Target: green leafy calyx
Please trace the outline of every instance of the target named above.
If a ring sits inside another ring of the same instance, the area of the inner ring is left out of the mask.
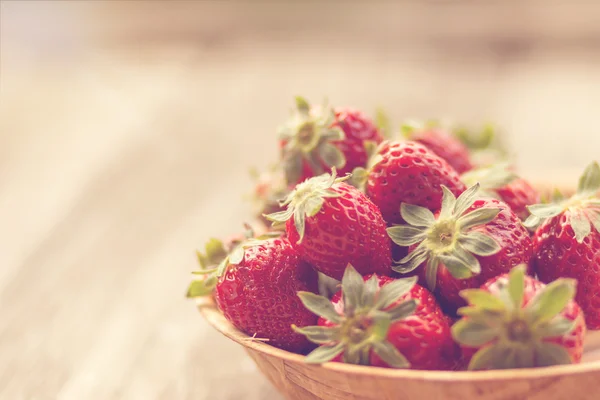
[[[366,167],[358,167],[353,170],[349,183],[364,193],[365,191],[366,183],[371,172],[373,167],[380,162],[383,158],[379,153],[379,149],[386,143],[385,141],[379,145],[375,141],[364,141],[364,145],[367,157]]]
[[[502,160],[506,160],[509,155],[502,136],[497,127],[490,123],[486,123],[479,129],[475,129],[459,126],[452,129],[453,134],[471,151],[471,159],[478,165],[483,165],[492,164]]]
[[[494,124],[487,123],[480,129],[472,129],[462,126],[456,127],[452,130],[455,136],[466,146],[473,151],[481,151],[491,149],[495,149],[500,154],[506,155],[506,150],[499,140],[498,129]]]
[[[378,107],[375,112],[375,123],[380,134],[385,138],[389,138],[392,131],[392,123],[390,118],[388,114],[383,107]]]
[[[468,171],[461,176],[461,179],[466,185],[471,186],[479,182],[482,192],[493,195],[495,190],[503,187],[509,184],[519,177],[514,172],[510,170],[510,163],[499,163],[488,166]]]
[[[391,227],[387,229],[389,237],[397,244],[401,246],[409,246],[416,245],[418,246],[392,268],[399,273],[407,273],[412,271],[422,264],[426,262],[426,278],[428,286],[431,290],[435,289],[439,264],[443,263],[452,275],[458,279],[465,279],[479,273],[481,269],[480,262],[476,256],[489,256],[497,253],[501,248],[494,239],[475,229],[490,222],[500,213],[500,208],[480,208],[468,211],[478,197],[479,184],[475,184],[460,195],[457,199],[448,188],[443,187],[442,207],[437,220],[433,214],[428,208],[402,203],[400,213],[406,224]]]
[[[400,129],[400,135],[406,139],[412,140],[417,134],[428,130],[437,128],[441,128],[443,125],[440,121],[431,119],[422,121],[418,120],[409,120],[402,123]]]
[[[311,178],[297,185],[294,189],[280,205],[287,208],[283,211],[264,216],[268,219],[275,225],[283,223],[293,217],[294,225],[296,230],[299,235],[299,243],[304,239],[306,218],[315,216],[321,209],[326,198],[332,198],[341,196],[341,193],[335,190],[335,185],[349,178],[349,176],[338,178],[336,176],[336,170],[334,167],[331,174],[325,174]]]
[[[307,162],[314,174],[319,175],[332,167],[341,168],[345,166],[346,162],[344,154],[333,142],[345,139],[345,135],[342,129],[333,126],[335,122],[335,111],[325,103],[322,107],[311,107],[303,97],[296,97],[296,108],[288,121],[280,128],[279,133],[281,139],[284,143],[283,152],[283,161],[287,182],[294,185],[300,179],[303,167],[303,162]]]
[[[306,357],[306,362],[319,364],[327,362],[341,355],[345,363],[369,365],[371,352],[376,354],[389,365],[396,368],[409,368],[409,362],[387,339],[387,334],[392,323],[406,318],[414,312],[417,306],[416,300],[399,301],[410,291],[416,282],[416,278],[398,279],[379,287],[379,279],[375,274],[367,281],[349,264],[342,279],[342,294],[343,308],[339,310],[325,297],[308,292],[298,292],[299,297],[307,309],[331,322],[333,326],[310,326],[301,328],[293,326],[294,330],[320,346]]]
[[[576,322],[562,316],[561,312],[574,297],[576,282],[571,279],[559,279],[544,287],[526,305],[524,299],[525,295],[525,265],[520,265],[512,269],[508,278],[502,277],[496,282],[498,292],[493,294],[484,289],[469,289],[461,291],[461,295],[470,305],[457,310],[464,317],[452,326],[452,335],[459,344],[468,347],[479,348],[472,358],[469,365],[469,370],[520,368],[538,367],[561,364],[567,364],[572,362],[568,352],[564,347],[551,342],[552,339],[568,334],[575,328]]]
[[[600,233],[600,167],[598,162],[592,162],[585,170],[579,181],[577,192],[570,198],[566,199],[561,196],[555,195],[552,202],[547,204],[539,204],[528,206],[531,215],[523,224],[530,229],[535,229],[546,220],[559,216],[565,213],[574,232],[575,238],[578,243],[582,243],[587,236],[591,233],[593,228]]]

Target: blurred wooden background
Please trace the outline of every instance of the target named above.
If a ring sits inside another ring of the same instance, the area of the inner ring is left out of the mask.
[[[526,175],[534,179],[572,179],[592,159],[600,159],[600,133],[596,119],[600,113],[600,3],[596,1],[400,1],[396,2],[238,1],[4,1],[0,2],[0,366],[0,399],[280,399],[238,348],[209,329],[183,295],[194,261],[193,251],[211,236],[227,235],[238,228],[250,209],[239,200],[251,187],[245,171],[252,165],[264,166],[277,155],[273,140],[275,128],[286,116],[294,94],[303,94],[316,102],[326,96],[335,104],[356,106],[369,111],[383,105],[398,122],[401,118],[439,116],[476,123],[490,119],[500,121]]]

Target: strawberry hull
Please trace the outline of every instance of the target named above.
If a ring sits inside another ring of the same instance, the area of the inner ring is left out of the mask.
[[[544,339],[543,342],[556,344],[567,350],[570,358],[573,363],[580,363],[583,353],[583,340],[585,335],[586,327],[581,309],[575,301],[571,300],[560,313],[560,316],[574,322],[575,326],[569,333],[556,337]],[[525,308],[540,291],[547,285],[529,276],[524,276],[524,289],[522,307]],[[495,278],[485,283],[481,289],[494,295],[498,295],[499,289],[506,285],[506,274]],[[469,364],[474,354],[479,350],[495,344],[494,341],[477,348],[465,346],[461,346],[463,361],[465,365]]]
[[[350,173],[357,167],[364,167],[367,161],[367,152],[364,144],[368,141],[378,144],[383,141],[383,137],[371,119],[360,111],[354,109],[341,107],[332,108],[324,107],[311,107],[306,103],[302,103],[299,114],[303,122],[299,123],[297,119],[292,119],[291,125],[287,127],[287,138],[280,141],[281,157],[286,169],[287,180],[290,185],[295,185],[315,176],[331,171],[331,167],[337,167],[339,173],[343,175]],[[331,130],[339,132],[338,137],[326,137]],[[325,119],[326,114],[331,117]]]
[[[435,298],[428,290],[416,284],[408,293],[400,298],[395,304],[412,299],[417,300],[418,304],[414,314],[403,320],[393,323],[390,327],[386,339],[401,353],[408,359],[411,369],[430,370],[449,370],[455,368],[457,357],[457,348],[451,338],[449,320],[442,312]],[[341,290],[333,296],[331,300],[335,308],[340,314],[344,314],[344,307]],[[380,367],[388,368],[391,367],[374,352],[370,352],[370,365]],[[379,288],[395,280],[391,277],[378,277]],[[323,318],[319,318],[319,326],[334,326],[331,322]],[[343,354],[332,360],[342,362]],[[371,275],[363,277],[366,282]]]
[[[527,219],[530,214],[527,207],[536,204],[540,202],[540,193],[524,179],[515,173],[514,168],[509,164],[505,162],[486,166],[471,170],[461,175],[461,179],[468,185],[479,183],[482,189],[487,195],[500,199],[510,206],[513,211],[523,221]]]
[[[460,295],[461,290],[479,287],[491,278],[508,272],[517,265],[529,263],[532,256],[532,246],[529,234],[518,218],[506,204],[495,199],[477,199],[467,212],[483,208],[500,208],[500,212],[493,221],[483,226],[475,227],[472,231],[478,231],[492,238],[500,247],[500,251],[490,256],[476,256],[480,264],[481,272],[467,279],[459,279],[452,276],[447,267],[442,263],[438,266],[436,287],[434,293],[439,300],[444,311],[451,315],[455,315],[457,309],[465,305],[465,301]],[[416,271],[419,277],[419,283],[426,286],[426,265],[422,264]]]

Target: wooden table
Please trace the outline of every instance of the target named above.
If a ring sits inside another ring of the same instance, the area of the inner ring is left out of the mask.
[[[386,106],[395,120],[408,116],[452,115],[467,121],[491,117],[504,121],[514,148],[537,149],[518,158],[528,176],[561,179],[572,176],[597,154],[600,146],[596,123],[600,101],[600,54],[593,49],[542,45],[525,54],[504,58],[465,49],[455,43],[446,54],[435,48],[398,45],[370,46],[368,39],[355,44],[325,43],[316,35],[298,36],[288,48],[274,35],[236,36],[228,40],[226,29],[211,40],[160,43],[105,41],[52,48],[53,42],[34,43],[33,47],[2,36],[0,123],[0,399],[280,399],[238,347],[208,328],[184,293],[195,263],[194,250],[210,237],[234,233],[251,210],[240,198],[252,188],[245,169],[252,165],[263,166],[275,158],[274,129],[286,116],[294,94],[301,93],[318,102],[325,94],[336,104],[350,104],[371,111],[378,105]],[[10,9],[3,1],[3,24]]]

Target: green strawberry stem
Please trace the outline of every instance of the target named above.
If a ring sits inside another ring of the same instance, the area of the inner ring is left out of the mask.
[[[585,170],[579,181],[577,192],[571,197],[566,199],[561,195],[555,195],[552,203],[544,204],[539,204],[528,206],[531,215],[523,224],[530,229],[535,229],[544,221],[561,215],[563,212],[568,211],[569,223],[574,231],[575,237],[578,243],[582,243],[592,230],[592,225],[600,234],[600,198],[598,194],[600,191],[600,167],[598,162],[592,162]]]
[[[218,239],[212,238],[205,244],[205,252],[196,251],[197,258],[200,266],[200,270],[191,272],[195,275],[200,275],[204,279],[194,280],[190,283],[185,297],[191,298],[202,297],[211,295],[218,282],[219,277],[223,275],[229,265],[238,265],[244,260],[244,250],[251,246],[257,245],[269,238],[280,236],[281,232],[270,232],[260,236],[256,237],[253,229],[247,224],[245,224],[244,240],[234,241],[231,245],[230,251],[226,249],[222,241]]]
[[[302,242],[305,232],[305,224],[306,218],[315,216],[321,209],[326,198],[339,197],[341,194],[332,189],[333,185],[349,179],[350,175],[338,179],[336,169],[334,166],[330,175],[326,174],[311,178],[297,185],[294,189],[281,204],[282,207],[287,206],[284,211],[266,215],[265,216],[268,220],[272,221],[274,225],[284,223],[293,217],[294,224],[299,236],[298,243]]]
[[[407,224],[394,226],[387,229],[389,235],[393,242],[401,246],[409,246],[416,245],[418,246],[392,268],[402,274],[411,272],[422,264],[426,263],[426,278],[428,287],[432,290],[436,288],[437,272],[440,263],[445,264],[452,276],[458,279],[465,279],[480,273],[481,269],[480,263],[476,256],[489,256],[497,253],[501,248],[492,238],[471,229],[491,222],[500,212],[500,208],[482,208],[466,212],[474,203],[478,197],[479,183],[464,191],[457,199],[448,188],[443,187],[443,197],[441,210],[437,221],[430,209],[405,203],[401,204],[401,215]]]
[[[510,170],[510,164],[506,162],[503,162],[471,170],[461,175],[461,180],[470,186],[479,183],[483,191],[485,191],[486,195],[490,193],[489,191],[501,188],[509,184],[519,177],[517,174]]]
[[[320,364],[330,361],[342,354],[344,363],[369,365],[371,350],[389,365],[396,368],[409,368],[409,361],[386,339],[390,325],[409,316],[415,311],[417,304],[414,299],[398,303],[399,299],[410,291],[417,281],[415,277],[396,280],[379,288],[378,276],[374,275],[365,282],[362,276],[349,264],[345,271],[342,281],[343,311],[338,313],[328,298],[308,292],[299,292],[298,294],[305,307],[317,315],[331,322],[334,326],[310,326],[301,328],[292,326],[295,331],[306,336],[312,342],[321,345],[306,357],[305,362]]]
[[[506,155],[506,150],[503,145],[499,140],[497,129],[493,124],[487,123],[479,130],[473,130],[462,126],[453,128],[453,132],[456,137],[472,151],[480,151],[492,148],[501,155]]]
[[[468,307],[459,308],[458,314],[465,317],[452,326],[452,334],[456,342],[467,347],[480,348],[470,360],[469,370],[519,368],[567,364],[572,362],[568,352],[565,348],[547,340],[569,334],[575,327],[575,322],[561,316],[561,312],[574,297],[575,293],[576,281],[571,279],[559,279],[544,287],[527,305],[523,307],[524,293],[525,265],[520,265],[511,270],[507,283],[496,296],[483,289],[469,289],[461,291],[461,296],[469,303]]]
[[[358,167],[353,170],[349,182],[351,184],[362,192],[364,193],[367,181],[373,167],[382,160],[382,156],[378,154],[378,149],[386,143],[385,141],[378,145],[375,141],[368,141],[364,141],[364,145],[367,156],[367,161],[365,167]]]
[[[377,107],[375,114],[375,123],[382,136],[389,139],[392,131],[392,125],[391,120],[388,114],[383,107]]]
[[[421,132],[431,129],[443,127],[440,121],[433,119],[429,119],[423,121],[415,120],[411,120],[405,121],[401,124],[400,131],[401,136],[406,139],[412,140],[415,134]]]
[[[227,265],[228,253],[222,241],[218,239],[212,238],[205,244],[205,252],[196,251],[198,262],[201,270],[192,272],[196,275],[202,275],[204,279],[196,280],[192,281],[189,286],[186,295],[189,298],[201,297],[211,295],[217,283],[220,270],[224,268],[223,265]]]
[[[342,129],[331,126],[335,121],[335,111],[325,103],[321,108],[311,108],[308,102],[303,97],[296,96],[296,109],[287,123],[280,128],[279,133],[281,139],[285,144],[283,150],[284,156],[283,161],[287,182],[294,183],[299,180],[303,168],[302,163],[306,161],[315,175],[320,175],[331,167],[342,168],[346,163],[345,155],[331,142],[342,140],[346,137]]]

